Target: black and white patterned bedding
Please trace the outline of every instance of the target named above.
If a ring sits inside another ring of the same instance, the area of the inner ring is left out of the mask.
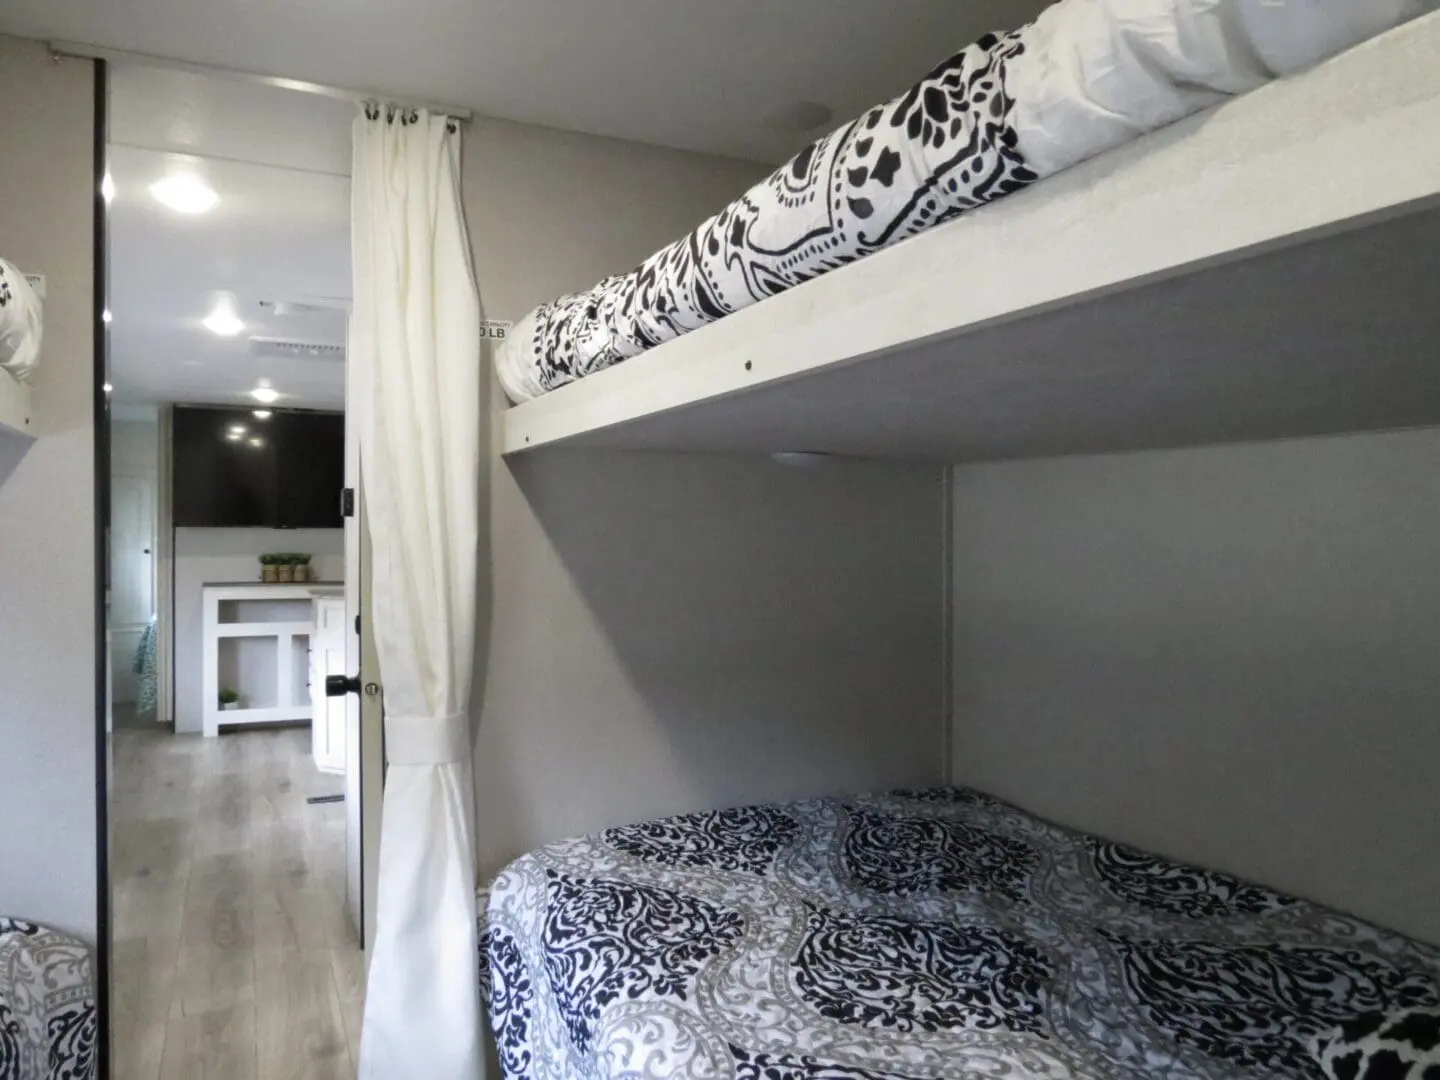
[[[24,920],[0,916],[0,1080],[93,1080],[96,1074],[97,1013],[91,950],[82,942],[61,933]]]
[[[656,253],[629,272],[543,305],[518,322],[497,354],[497,372],[510,399],[521,402],[593,373],[1009,194],[1084,159],[1284,74],[1297,71],[1437,5],[1435,0],[1307,0],[1304,4],[1257,0],[1061,0],[1033,23],[1014,33],[989,35],[955,53],[906,92],[821,139],[687,236]]]
[[[1023,47],[1015,35],[988,37],[953,56],[907,93],[815,143],[688,236],[661,250],[628,274],[609,278],[586,292],[558,298],[515,326],[498,360],[502,381],[513,400],[524,400],[604,368],[884,247],[1037,179],[1017,153],[1003,77],[1005,62]]]
[[[1311,1043],[1340,1023],[1363,1014],[1440,1005],[1440,952],[1314,904],[1047,824],[1006,803],[963,789],[937,789],[688,815],[552,845],[512,863],[491,889],[482,965],[501,1061],[508,1080],[636,1077],[705,1080],[911,1080],[997,1078],[1273,1080],[1324,1077]]]

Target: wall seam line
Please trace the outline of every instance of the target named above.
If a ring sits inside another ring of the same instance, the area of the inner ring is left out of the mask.
[[[954,675],[954,465],[947,463],[942,470],[941,526],[942,546],[942,719],[942,778],[947,785],[954,783],[953,764],[955,714]]]

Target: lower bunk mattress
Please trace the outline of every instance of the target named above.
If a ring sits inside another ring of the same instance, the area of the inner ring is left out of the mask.
[[[999,800],[964,789],[939,789],[703,813],[621,828],[546,847],[508,866],[490,892],[481,961],[501,1063],[509,1080],[633,1077],[733,1080],[924,1080],[961,1077],[1250,1080],[1321,1077],[1326,1032],[1365,1015],[1440,1007],[1440,951],[1306,901],[1051,825]]]

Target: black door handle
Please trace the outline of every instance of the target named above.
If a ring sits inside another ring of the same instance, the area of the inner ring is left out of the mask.
[[[332,675],[325,678],[325,691],[327,697],[342,697],[348,694],[360,694],[363,687],[358,676]]]

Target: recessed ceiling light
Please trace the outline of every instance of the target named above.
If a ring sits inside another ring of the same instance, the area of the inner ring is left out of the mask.
[[[103,392],[107,394],[111,393],[113,390],[113,386],[110,382],[105,382],[102,387]]]
[[[267,409],[261,409],[259,410],[254,410],[252,415],[258,420],[264,421],[270,419],[272,415],[272,411]]]
[[[112,175],[107,171],[102,180],[100,189],[102,197],[107,205],[113,202],[116,190]]]
[[[272,404],[279,400],[280,395],[277,391],[270,387],[260,386],[250,392],[250,396],[262,404]]]
[[[236,431],[232,430],[226,433],[226,440],[233,442],[240,442],[244,436],[242,431]]]
[[[264,442],[263,438],[257,437],[253,437],[248,440],[250,447],[260,448],[264,446]]]
[[[219,196],[211,187],[198,177],[190,173],[176,173],[151,185],[149,189],[152,196],[165,206],[180,213],[194,215],[208,212],[218,204]]]
[[[102,314],[102,322],[109,325],[112,321],[112,314],[109,309],[105,309]]]
[[[229,433],[239,435],[244,435],[248,430],[248,426],[241,424],[232,424],[228,429]]]
[[[239,318],[234,309],[234,305],[228,300],[222,300],[217,302],[208,316],[203,320],[202,325],[207,329],[220,336],[231,337],[235,336],[245,329],[245,325]]]

